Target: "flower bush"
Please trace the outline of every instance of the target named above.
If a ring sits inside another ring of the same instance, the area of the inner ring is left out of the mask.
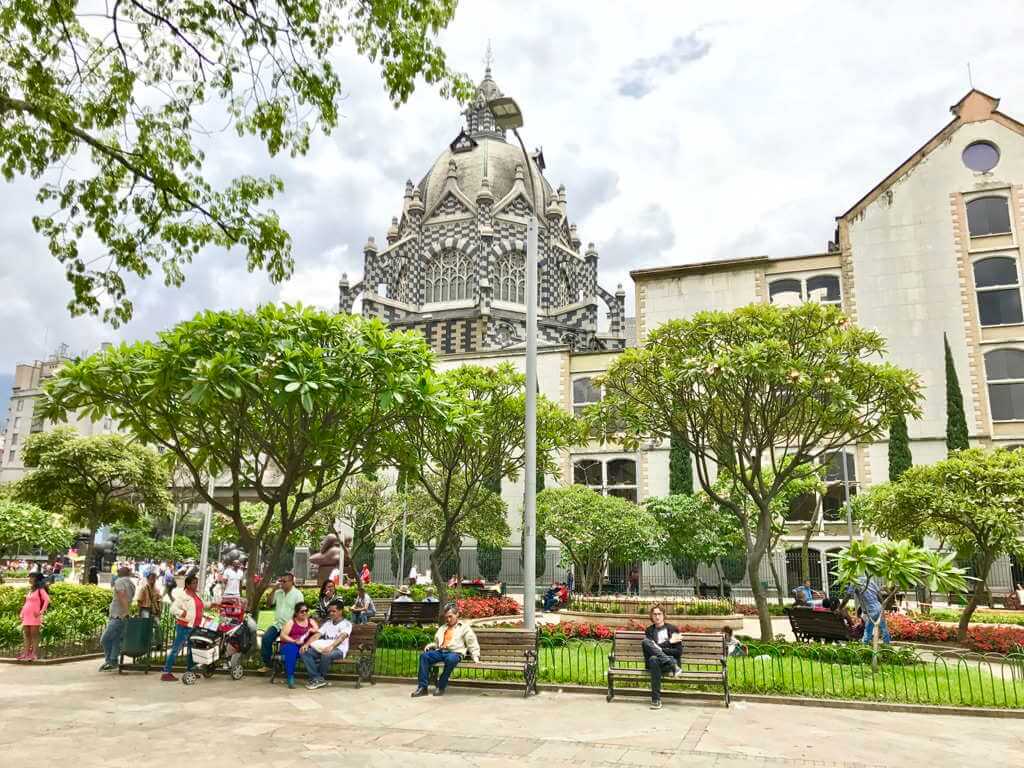
[[[943,624],[898,614],[888,614],[886,621],[893,639],[910,642],[956,642],[956,627],[950,624]],[[966,644],[969,649],[980,652],[992,652],[1004,654],[1015,652],[1021,652],[1024,647],[1024,629],[984,625],[968,627]]]
[[[631,620],[626,627],[611,627],[603,624],[597,623],[563,621],[557,624],[546,624],[540,625],[540,641],[543,645],[556,647],[565,645],[569,640],[587,640],[610,641],[613,637],[616,631],[644,631],[648,625]],[[706,633],[715,631],[704,627],[696,627],[685,625],[677,625],[678,631],[685,633]]]
[[[456,600],[456,604],[461,617],[470,619],[497,616],[520,615],[521,608],[515,599],[504,597],[470,597]]]

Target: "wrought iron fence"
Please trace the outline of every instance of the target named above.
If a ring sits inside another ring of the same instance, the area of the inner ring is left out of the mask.
[[[882,648],[876,672],[872,667],[871,650],[861,644],[832,645],[751,642],[745,647],[745,655],[728,658],[730,688],[733,693],[770,694],[800,697],[976,707],[1024,708],[1024,652],[1001,655],[951,651],[934,653],[909,647]],[[550,637],[545,633],[540,637],[538,681],[552,688],[562,686],[605,687],[610,641]],[[421,647],[414,636],[406,642],[388,627],[375,655],[374,672],[379,677],[415,678]],[[99,633],[93,636],[41,648],[43,658],[91,653],[99,649]],[[173,634],[173,624],[166,616],[154,633],[154,647],[147,658],[135,659],[140,664],[161,665]],[[513,680],[522,678],[512,673],[486,670],[456,669],[453,680]],[[249,669],[260,664],[257,645],[244,662]],[[684,690],[703,690],[720,694],[720,689],[682,684]],[[642,681],[623,681],[623,687],[645,685]],[[183,667],[187,658],[183,652],[175,665]],[[665,680],[666,691],[680,684]]]
[[[41,640],[37,657],[42,660],[65,658],[71,658],[95,653],[101,650],[100,638],[102,631],[85,634],[77,634],[67,635],[56,641]],[[0,645],[0,658],[15,658],[23,651],[22,644],[19,642]]]

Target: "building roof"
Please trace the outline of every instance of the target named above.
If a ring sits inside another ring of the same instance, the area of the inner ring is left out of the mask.
[[[973,87],[960,100],[949,108],[954,118],[887,176],[842,214],[835,218],[841,220],[856,215],[873,202],[896,181],[911,170],[958,129],[963,124],[985,120],[993,120],[1024,136],[1024,124],[998,111],[999,99]]]
[[[835,256],[829,253],[816,253],[814,254],[801,254],[772,257],[766,255],[710,260],[674,265],[661,266],[631,270],[630,275],[634,280],[638,278],[658,276],[663,277],[674,274],[697,273],[746,266],[763,263],[769,264],[789,260]]]

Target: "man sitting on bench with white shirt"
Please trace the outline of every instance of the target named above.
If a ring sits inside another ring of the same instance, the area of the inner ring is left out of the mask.
[[[654,606],[650,612],[652,623],[646,630],[642,645],[647,668],[651,676],[651,709],[661,709],[661,681],[663,674],[669,674],[675,677],[681,674],[679,663],[682,653],[682,638],[676,627],[665,622],[665,615],[661,606]]]
[[[305,665],[309,675],[309,681],[305,688],[312,690],[328,685],[326,677],[332,663],[337,660],[345,658],[349,649],[349,640],[352,630],[352,624],[343,616],[343,604],[341,600],[332,600],[328,605],[327,618],[302,646],[300,656]]]

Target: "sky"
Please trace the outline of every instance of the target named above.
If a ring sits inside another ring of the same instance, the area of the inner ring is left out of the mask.
[[[836,218],[950,120],[948,108],[969,90],[968,61],[976,87],[1002,99],[1001,111],[1024,120],[1024,78],[1020,78],[1024,17],[1017,2],[786,3],[537,1],[464,0],[441,40],[452,66],[479,81],[488,40],[494,51],[493,75],[501,90],[517,99],[526,117],[522,134],[528,147],[543,146],[549,182],[566,185],[569,215],[585,244],[594,241],[600,255],[599,280],[610,292],[623,283],[632,315],[631,269],[712,259],[822,252],[833,235]],[[190,265],[183,288],[165,288],[158,278],[130,284],[136,317],[116,330],[91,317],[70,318],[66,308],[71,288],[29,221],[38,211],[33,180],[0,181],[0,373],[13,372],[15,364],[47,356],[62,342],[75,354],[94,350],[101,342],[145,338],[204,309],[250,308],[267,301],[290,301],[334,308],[342,272],[354,282],[362,275],[362,246],[371,234],[382,244],[392,216],[400,213],[405,179],[419,180],[462,127],[459,107],[425,84],[398,110],[389,103],[375,67],[345,46],[336,57],[344,88],[341,123],[331,136],[318,135],[305,158],[270,157],[254,142],[241,142],[232,131],[214,135],[204,145],[213,179],[223,183],[230,174],[278,174],[286,185],[273,204],[292,236],[296,269],[290,281],[274,286],[263,273],[247,274],[243,251],[206,251]]]

